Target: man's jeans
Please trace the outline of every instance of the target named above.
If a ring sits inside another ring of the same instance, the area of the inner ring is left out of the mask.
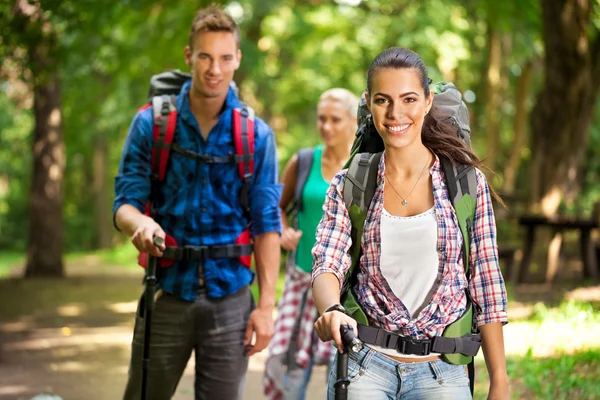
[[[195,302],[189,302],[160,291],[152,316],[151,343],[147,393],[147,400],[168,400],[172,397],[193,350],[195,354],[196,369],[195,384],[195,400],[211,399],[230,400],[241,399],[248,362],[248,358],[244,353],[244,335],[249,315],[253,307],[253,298],[248,286],[235,293],[220,299],[210,299],[204,289],[200,289]],[[136,317],[129,374],[124,400],[140,400],[141,392],[142,362],[145,321],[138,314]]]
[[[371,400],[386,400],[390,399],[413,400],[454,400],[471,399],[469,380],[463,365],[453,365],[442,360],[408,363],[398,362],[366,346],[358,353],[350,353],[348,360],[348,375],[350,382],[348,389],[348,400],[366,399]],[[328,400],[334,400],[334,385],[337,379],[336,372],[337,354],[328,381]]]

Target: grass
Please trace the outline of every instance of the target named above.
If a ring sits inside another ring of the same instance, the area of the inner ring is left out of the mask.
[[[16,266],[25,264],[25,256],[22,252],[18,252],[2,251],[0,254],[0,278],[4,278],[9,276],[12,270]]]
[[[571,354],[567,353],[557,353],[550,357],[535,357],[531,348],[524,356],[507,356],[507,368],[510,380],[512,399],[568,400],[573,399],[600,399],[600,386],[598,382],[600,375],[600,348],[596,348],[579,351]],[[485,399],[487,395],[487,390],[489,379],[482,357],[478,357],[476,364],[476,387],[474,399]]]

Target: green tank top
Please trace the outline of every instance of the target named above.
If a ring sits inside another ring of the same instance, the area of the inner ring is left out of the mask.
[[[302,271],[309,272],[312,270],[312,256],[311,252],[316,240],[316,229],[322,217],[322,209],[329,183],[323,177],[321,168],[321,164],[323,149],[323,145],[318,145],[314,150],[312,163],[308,178],[302,192],[303,210],[299,212],[297,217],[298,223],[298,229],[303,232],[298,244],[296,255],[296,264]]]

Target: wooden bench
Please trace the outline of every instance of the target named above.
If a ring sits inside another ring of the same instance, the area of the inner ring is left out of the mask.
[[[526,234],[524,242],[522,260],[518,272],[517,283],[526,281],[533,255],[537,229],[546,227],[552,229],[553,237],[548,246],[548,265],[545,279],[546,283],[551,283],[554,281],[558,267],[562,242],[563,232],[571,229],[579,232],[580,255],[583,265],[584,276],[598,282],[599,274],[595,245],[592,239],[592,231],[599,227],[600,211],[600,201],[594,205],[592,214],[589,219],[565,216],[561,216],[547,217],[535,215],[524,215],[519,218],[519,225],[526,228]]]

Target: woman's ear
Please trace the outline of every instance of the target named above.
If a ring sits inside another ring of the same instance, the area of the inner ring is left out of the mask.
[[[368,91],[365,91],[365,99],[367,107],[369,111],[370,113],[371,111],[370,97]]]
[[[432,92],[431,91],[426,102],[426,113],[427,115],[430,111],[431,110],[434,97],[434,93]]]

